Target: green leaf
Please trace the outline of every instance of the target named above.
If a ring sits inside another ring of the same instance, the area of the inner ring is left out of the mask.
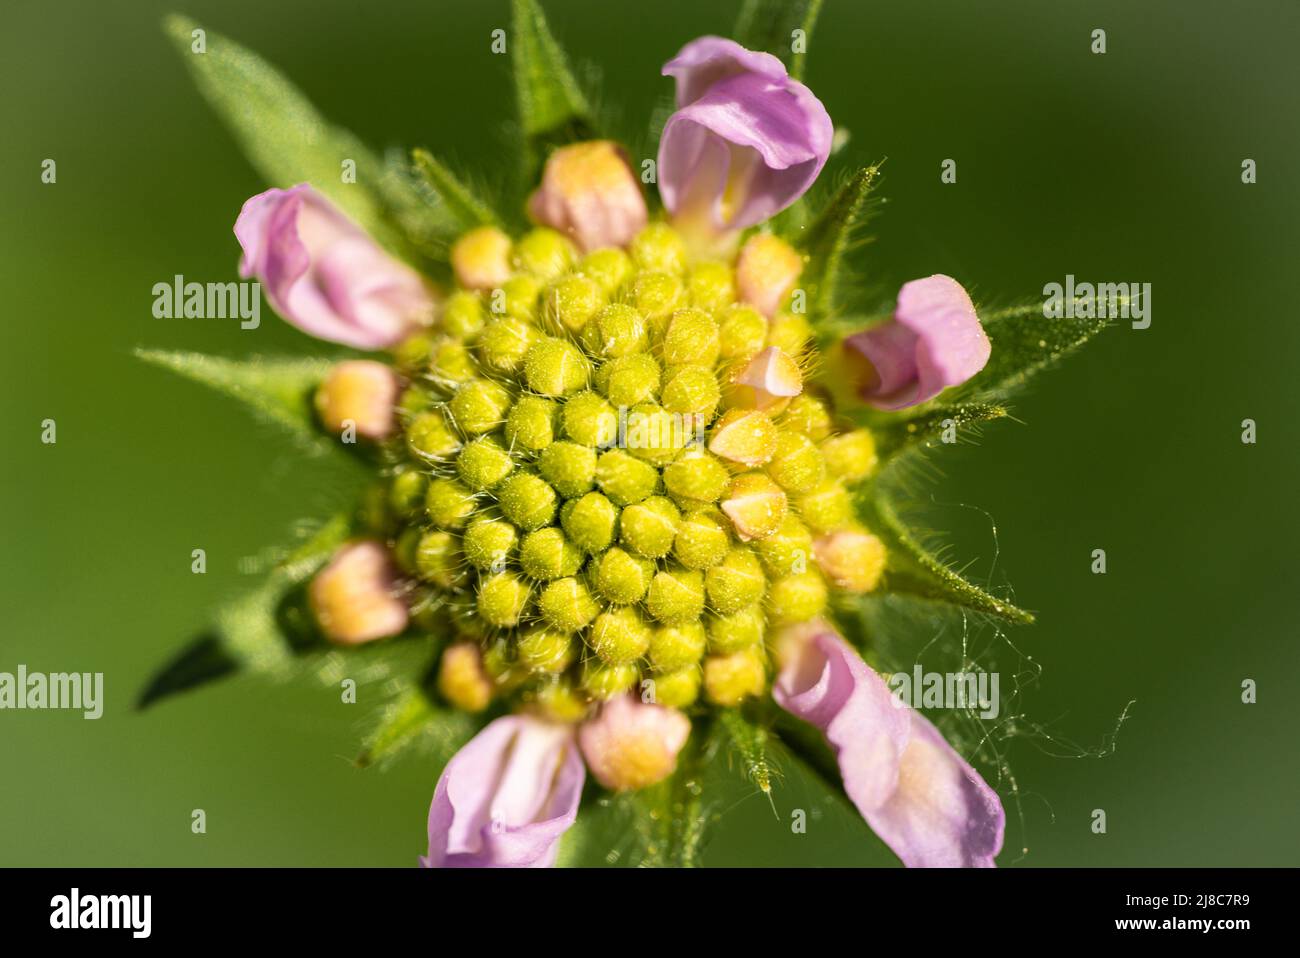
[[[945,434],[951,427],[959,441],[968,439],[981,424],[1010,416],[1009,410],[1001,404],[989,403],[961,403],[953,405],[946,404],[928,407],[922,414],[910,418],[876,413],[872,410],[854,411],[852,415],[855,420],[870,428],[875,439],[881,468],[897,460],[907,454],[954,444],[944,442]]]
[[[751,722],[734,709],[722,709],[719,714],[719,723],[740,762],[740,766],[745,779],[770,798],[774,770],[768,758],[769,734],[767,729]]]
[[[981,321],[992,344],[991,356],[984,369],[965,384],[944,394],[944,401],[955,399],[989,402],[1003,399],[1019,390],[1035,375],[1060,361],[1110,324],[1110,319],[1066,318],[1044,317],[1042,304],[1036,303],[1011,308],[981,313]]]
[[[163,27],[174,42],[204,97],[229,127],[251,163],[271,186],[285,188],[306,181],[339,206],[377,240],[395,252],[406,252],[403,242],[388,220],[381,182],[384,172],[381,159],[349,132],[329,124],[283,74],[255,54],[218,33],[205,29],[205,52],[194,52],[194,31],[201,28],[194,20],[178,15],[167,16]],[[345,183],[342,176],[345,159],[356,164],[356,183]]]
[[[247,405],[262,420],[273,422],[295,434],[310,449],[332,448],[319,429],[313,407],[312,398],[315,390],[333,365],[325,359],[252,357],[244,360],[234,360],[197,353],[137,348],[134,353],[138,358],[210,387]]]
[[[896,593],[948,604],[1016,624],[1030,624],[1035,620],[1032,614],[990,594],[967,580],[923,547],[914,534],[909,531],[877,485],[868,482],[854,499],[858,518],[885,543],[888,553],[885,573],[879,589],[881,594]]]
[[[795,79],[802,79],[805,70],[807,46],[811,41],[814,26],[823,0],[745,0],[733,32],[733,37],[746,48],[772,53],[782,59],[790,73]],[[794,34],[795,29],[804,31],[802,49],[795,51]]]
[[[351,529],[351,517],[337,516],[323,525],[313,536],[276,564],[261,584],[218,609],[213,628],[204,632],[152,678],[137,700],[137,708],[143,708],[173,694],[203,685],[238,671],[286,673],[293,662],[293,650],[279,619],[280,604],[291,590],[303,583],[320,568],[346,539]]]
[[[843,186],[808,230],[801,245],[808,256],[808,262],[804,269],[802,285],[808,292],[808,311],[818,321],[825,321],[834,315],[837,305],[837,293],[842,283],[841,275],[847,253],[852,247],[856,235],[869,219],[871,192],[879,173],[878,166],[860,168]]]
[[[526,164],[535,163],[540,148],[586,138],[591,135],[591,107],[570,68],[567,57],[553,35],[537,0],[513,0],[513,27],[510,43],[520,122],[526,141]]]
[[[413,165],[430,197],[444,211],[454,236],[478,226],[489,225],[499,225],[499,219],[493,210],[467,186],[444,164],[427,151],[417,148],[412,153]]]
[[[382,709],[364,742],[363,749],[356,761],[357,766],[386,765],[409,751],[419,752],[427,756],[436,767],[444,765],[477,730],[481,722],[465,712],[440,707],[434,704],[422,688],[405,682],[402,691]]]

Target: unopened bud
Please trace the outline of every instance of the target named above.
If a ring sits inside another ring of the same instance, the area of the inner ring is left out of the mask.
[[[747,397],[754,408],[772,413],[787,406],[792,398],[799,395],[803,388],[802,374],[797,363],[785,352],[778,347],[773,346],[765,349],[753,357],[746,367],[737,375],[735,382],[739,386],[748,388]]]
[[[649,587],[654,567],[649,561],[637,558],[619,547],[609,549],[596,560],[590,574],[593,587],[608,602],[619,604],[628,604],[640,601]]]
[[[785,519],[788,507],[786,494],[771,478],[761,473],[746,473],[734,478],[727,498],[720,504],[722,510],[731,520],[737,536],[743,541],[762,539],[774,533]]]
[[[804,570],[812,558],[813,536],[807,527],[794,515],[787,515],[778,528],[772,535],[755,543],[754,547],[769,574],[779,577]]]
[[[850,482],[865,478],[873,472],[878,460],[875,441],[871,433],[865,429],[858,429],[824,439],[820,445],[827,471],[831,476]]]
[[[578,443],[595,448],[606,447],[615,441],[618,431],[618,418],[612,406],[598,394],[588,391],[572,396],[564,405],[562,416],[565,434]]]
[[[641,501],[654,493],[658,485],[658,471],[651,465],[618,448],[602,453],[597,461],[596,482],[599,489],[615,504],[625,506]]]
[[[456,459],[457,475],[467,488],[476,491],[489,490],[502,481],[514,469],[514,462],[509,454],[495,437],[482,436],[463,446]]]
[[[318,388],[315,397],[315,405],[322,423],[328,431],[338,436],[351,423],[357,435],[373,441],[381,441],[392,434],[396,426],[395,410],[400,388],[399,380],[392,368],[383,363],[367,360],[351,360],[336,364]]]
[[[492,289],[506,282],[511,275],[510,258],[511,243],[508,236],[496,228],[487,226],[473,229],[462,236],[451,246],[451,261],[459,284],[468,289]]]
[[[754,409],[730,409],[714,424],[708,448],[714,454],[729,461],[752,467],[759,466],[769,461],[775,453],[778,430],[765,413]]]
[[[676,625],[699,619],[703,612],[705,600],[705,590],[703,574],[698,571],[670,567],[655,574],[646,597],[645,604],[648,611],[659,622],[670,625]]]
[[[717,323],[709,313],[696,308],[677,309],[669,320],[663,336],[662,351],[664,362],[668,365],[693,363],[711,366],[717,360],[720,351],[719,330]]]
[[[661,496],[653,496],[623,509],[620,520],[620,541],[634,555],[655,559],[665,557],[672,548],[681,517],[678,508],[669,500]]]
[[[792,431],[801,432],[816,441],[820,441],[830,435],[832,427],[832,417],[826,402],[806,390],[800,395],[793,398],[780,419],[782,427]]]
[[[826,469],[821,450],[810,438],[798,432],[782,431],[778,437],[776,451],[772,460],[766,465],[766,471],[786,492],[797,495],[810,492],[825,480]]]
[[[532,531],[550,523],[556,512],[558,504],[558,495],[552,487],[537,475],[527,472],[517,472],[502,482],[495,492],[499,506],[507,519],[524,531]]]
[[[633,265],[630,258],[621,248],[605,248],[590,253],[578,264],[578,271],[584,276],[594,281],[608,297],[617,293],[633,273]]]
[[[643,656],[649,648],[651,629],[636,609],[629,605],[608,610],[598,615],[586,636],[587,645],[608,665],[619,665],[632,663]]]
[[[569,634],[538,627],[525,632],[518,640],[517,652],[520,663],[535,673],[552,674],[561,674],[577,657],[577,644]]]
[[[601,607],[591,595],[585,584],[574,578],[566,578],[551,582],[542,591],[538,600],[538,611],[551,628],[565,634],[572,634],[584,628],[599,614]]]
[[[407,607],[395,594],[397,574],[388,551],[378,542],[367,540],[344,545],[313,579],[309,591],[310,602],[315,618],[326,638],[339,644],[358,644],[399,634],[405,629],[409,618]]]
[[[469,436],[477,436],[493,431],[502,424],[510,407],[511,398],[509,393],[502,385],[486,380],[478,379],[462,384],[448,404],[448,411],[456,427]]]
[[[548,228],[537,228],[524,235],[514,246],[512,259],[517,269],[534,276],[543,282],[554,280],[569,270],[576,258],[575,250],[570,242],[563,234]]]
[[[626,692],[635,686],[639,677],[639,670],[635,664],[609,665],[597,656],[591,656],[583,662],[581,674],[581,684],[583,689],[596,700],[604,701]]]
[[[741,249],[736,266],[736,282],[740,298],[770,317],[785,303],[799,278],[803,265],[803,257],[786,242],[771,234],[758,233],[752,236]]]
[[[573,334],[580,333],[605,304],[606,294],[595,280],[583,275],[571,275],[560,280],[549,289],[544,296],[544,306],[547,317],[554,328],[566,330]]]
[[[796,506],[798,513],[808,528],[818,533],[828,533],[849,524],[852,519],[852,504],[848,491],[836,480],[828,479],[813,490],[797,499]]]
[[[458,340],[468,340],[483,329],[486,317],[482,302],[476,293],[462,290],[451,294],[444,303],[441,316],[441,328],[448,334]]]
[[[561,441],[550,444],[544,449],[537,461],[538,470],[543,478],[564,498],[575,498],[591,490],[594,484],[597,459],[597,455],[594,449],[573,442]]]
[[[630,251],[633,261],[643,270],[670,273],[680,275],[684,270],[687,257],[684,243],[676,231],[666,223],[656,222],[648,225],[635,236],[630,245]]]
[[[698,699],[702,675],[699,665],[692,665],[675,671],[659,674],[654,677],[655,702],[666,707],[684,709],[694,703]]]
[[[706,569],[722,561],[728,550],[729,536],[719,516],[710,511],[699,510],[688,515],[682,520],[674,544],[673,557],[688,569]]]
[[[762,606],[752,605],[729,614],[710,617],[708,628],[709,651],[716,654],[728,655],[746,648],[758,645],[764,637],[766,618]]]
[[[477,712],[486,708],[492,697],[494,683],[484,669],[481,650],[476,643],[466,642],[452,645],[446,648],[441,657],[437,679],[438,692],[451,704],[462,711]]]
[[[470,522],[463,535],[462,548],[465,560],[481,571],[501,571],[518,544],[518,534],[514,526],[502,519],[494,518],[481,518]]]
[[[474,494],[460,482],[446,478],[438,478],[430,481],[425,498],[425,512],[434,525],[443,529],[456,529],[461,527],[475,508]]]
[[[716,457],[701,449],[687,451],[663,470],[664,487],[680,501],[702,504],[716,502],[728,489],[731,479],[731,473]]]
[[[461,579],[462,556],[457,546],[457,538],[448,532],[435,530],[425,533],[419,537],[415,548],[414,563],[415,574],[422,580],[444,588],[453,588]]]
[[[551,445],[554,440],[559,410],[555,402],[536,396],[522,396],[510,409],[506,417],[505,432],[506,442],[509,448],[534,452],[542,451]]]
[[[624,791],[642,788],[658,783],[673,773],[679,753],[689,737],[692,723],[681,712],[655,704],[644,704],[634,696],[620,696],[606,702],[596,717],[585,722],[578,731],[578,741],[588,769],[600,784],[613,791]]]
[[[590,372],[590,364],[582,351],[568,341],[556,338],[545,338],[532,345],[525,357],[524,370],[528,385],[533,391],[547,397],[564,397],[585,388]]]
[[[721,317],[719,330],[720,354],[723,359],[732,360],[748,359],[763,350],[767,337],[768,323],[766,318],[753,307],[747,304],[735,304],[727,309]]]
[[[655,670],[662,673],[672,672],[698,664],[704,653],[707,641],[705,627],[697,621],[674,626],[659,625],[652,634],[648,654],[650,663]]]
[[[630,407],[643,402],[652,401],[659,395],[661,372],[658,362],[647,353],[635,353],[610,360],[602,364],[596,375],[596,384],[611,404],[620,407]]]
[[[728,655],[710,655],[704,661],[704,682],[706,694],[710,701],[724,707],[734,707],[748,697],[756,697],[763,694],[767,686],[766,661],[760,648],[752,646]]]
[[[487,624],[503,628],[512,627],[518,624],[526,608],[529,594],[528,586],[517,577],[509,573],[501,573],[484,578],[480,581],[477,603],[478,614]]]
[[[628,356],[645,350],[647,343],[647,323],[645,317],[632,306],[621,303],[614,303],[603,308],[595,317],[587,329],[586,343],[591,351],[605,357],[616,358]]]
[[[633,283],[631,294],[631,302],[650,322],[653,329],[661,330],[668,317],[680,306],[685,295],[681,281],[677,276],[668,273],[651,272],[640,274]]]
[[[818,539],[815,546],[815,558],[819,568],[833,584],[844,591],[861,594],[873,591],[879,583],[885,569],[886,551],[884,544],[878,537],[864,531],[842,530]]]
[[[766,581],[760,561],[749,548],[737,547],[729,551],[722,562],[708,569],[705,579],[710,609],[718,614],[727,615],[758,602],[763,597]]]
[[[712,312],[721,310],[729,306],[735,301],[736,293],[731,269],[725,262],[707,261],[698,264],[691,270],[686,283],[687,293],[693,306]]]
[[[575,575],[583,563],[583,553],[567,539],[560,529],[552,526],[537,530],[525,537],[520,548],[520,566],[524,573],[534,579],[547,581]]]
[[[705,422],[710,421],[722,397],[717,378],[711,367],[697,364],[683,364],[667,369],[662,394],[663,407],[670,412],[681,414],[693,414]]]
[[[773,624],[782,625],[803,622],[820,615],[826,606],[828,596],[825,582],[817,571],[810,569],[802,573],[796,573],[774,581],[769,589],[769,610]]]
[[[646,224],[647,211],[640,187],[621,148],[610,140],[575,143],[554,151],[546,162],[540,187],[529,199],[529,212],[534,219],[569,235],[585,252],[606,247],[625,247]]]
[[[619,509],[611,503],[607,497],[597,492],[591,492],[576,500],[566,503],[561,512],[561,525],[572,542],[585,552],[595,555],[603,552],[611,544],[619,515]]]
[[[482,363],[491,370],[500,373],[514,373],[521,369],[529,350],[541,337],[541,332],[526,319],[507,316],[493,320],[485,327],[478,340],[477,346]]]

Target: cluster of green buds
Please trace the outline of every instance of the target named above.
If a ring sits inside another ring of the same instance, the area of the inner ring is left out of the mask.
[[[644,699],[683,709],[700,699],[728,707],[769,690],[770,664],[764,640],[771,629],[816,619],[839,592],[862,593],[875,589],[885,565],[885,546],[855,520],[847,486],[871,473],[877,458],[871,433],[838,421],[829,397],[803,381],[819,362],[808,323],[790,308],[799,256],[770,234],[752,237],[736,263],[692,260],[680,235],[660,221],[643,228],[626,248],[601,248],[583,256],[563,233],[538,227],[514,242],[492,226],[463,235],[451,252],[458,280],[433,326],[402,343],[393,353],[404,388],[398,401],[398,435],[387,442],[388,473],[372,533],[387,540],[402,572],[414,584],[409,602],[417,625],[454,638],[442,657],[436,685],[456,707],[477,712],[499,695],[515,696],[553,719],[579,720],[594,703],[636,688]],[[771,317],[738,297],[738,283],[752,300],[772,299]],[[317,404],[330,409],[328,380]]]

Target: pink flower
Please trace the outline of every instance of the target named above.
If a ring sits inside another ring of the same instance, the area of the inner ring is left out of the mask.
[[[428,855],[420,860],[425,867],[550,867],[558,854],[558,841],[575,820],[585,778],[572,727],[524,715],[510,715],[491,722],[449,761],[437,783],[428,818]]]
[[[986,365],[992,349],[971,301],[963,287],[951,277],[939,274],[906,283],[900,290],[893,320],[848,337],[843,343],[848,351],[866,360],[868,365],[856,386],[858,396],[879,409],[896,410],[923,403],[937,396],[943,389],[966,382]]]
[[[783,650],[785,661],[773,689],[773,697],[782,708],[820,729],[835,752],[846,792],[872,829],[909,867],[991,867],[1002,846],[1005,816],[998,796],[918,711],[901,707],[880,677],[827,625],[820,623],[787,635]]]
[[[664,204],[677,220],[701,219],[718,231],[738,230],[757,224],[794,203],[818,176],[830,153],[833,127],[825,108],[806,86],[790,78],[781,60],[767,53],[750,51],[731,40],[708,36],[690,42],[662,70],[677,80],[677,111],[668,119],[661,138],[658,157],[658,179]]]
[[[678,754],[688,739],[691,729],[690,720],[679,711],[654,704],[644,704],[630,694],[607,701],[601,708],[598,716],[582,724],[578,737],[583,756],[594,777],[605,787],[617,791],[642,788],[660,782],[674,772]]]
[[[547,159],[540,188],[529,199],[529,212],[537,222],[569,234],[586,253],[602,247],[625,247],[647,222],[647,210],[641,190],[620,147],[608,140],[573,144],[557,150]]]
[[[239,270],[242,278],[257,277],[264,286],[269,302],[286,321],[314,337],[363,349],[389,348],[432,320],[433,298],[417,272],[389,256],[360,228],[308,184],[299,184],[287,190],[271,189],[246,201],[233,229],[243,249]]]

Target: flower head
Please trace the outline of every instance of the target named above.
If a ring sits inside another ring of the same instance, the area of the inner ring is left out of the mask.
[[[558,149],[546,161],[541,187],[529,199],[529,212],[536,221],[570,235],[585,253],[600,248],[625,246],[646,225],[647,213],[644,198],[621,148],[610,140],[578,143]]]
[[[867,363],[855,385],[860,398],[881,409],[896,410],[928,401],[950,386],[962,384],[984,368],[992,349],[968,294],[955,279],[939,274],[906,283],[900,290],[893,320],[845,338],[844,349]]]
[[[247,200],[233,228],[243,250],[239,275],[259,278],[273,307],[286,321],[315,337],[363,349],[389,348],[432,320],[434,301],[421,275],[384,252],[373,239],[307,183],[286,190],[272,189]]]
[[[571,726],[522,715],[498,718],[483,729],[449,761],[437,783],[428,818],[429,853],[421,862],[427,867],[547,867],[554,864],[560,837],[574,823],[585,777]]]
[[[997,795],[921,713],[901,706],[883,681],[830,626],[815,623],[787,631],[781,649],[784,663],[772,692],[778,705],[821,730],[834,750],[847,794],[874,831],[910,867],[992,866],[1002,844],[1005,816]]]
[[[677,110],[667,121],[660,142],[658,168],[661,195],[668,210],[679,220],[699,220],[716,231],[733,231],[752,226],[788,207],[810,187],[829,157],[834,127],[824,107],[805,85],[789,77],[781,61],[770,54],[751,51],[728,39],[704,36],[687,44],[662,70],[677,81]]]

